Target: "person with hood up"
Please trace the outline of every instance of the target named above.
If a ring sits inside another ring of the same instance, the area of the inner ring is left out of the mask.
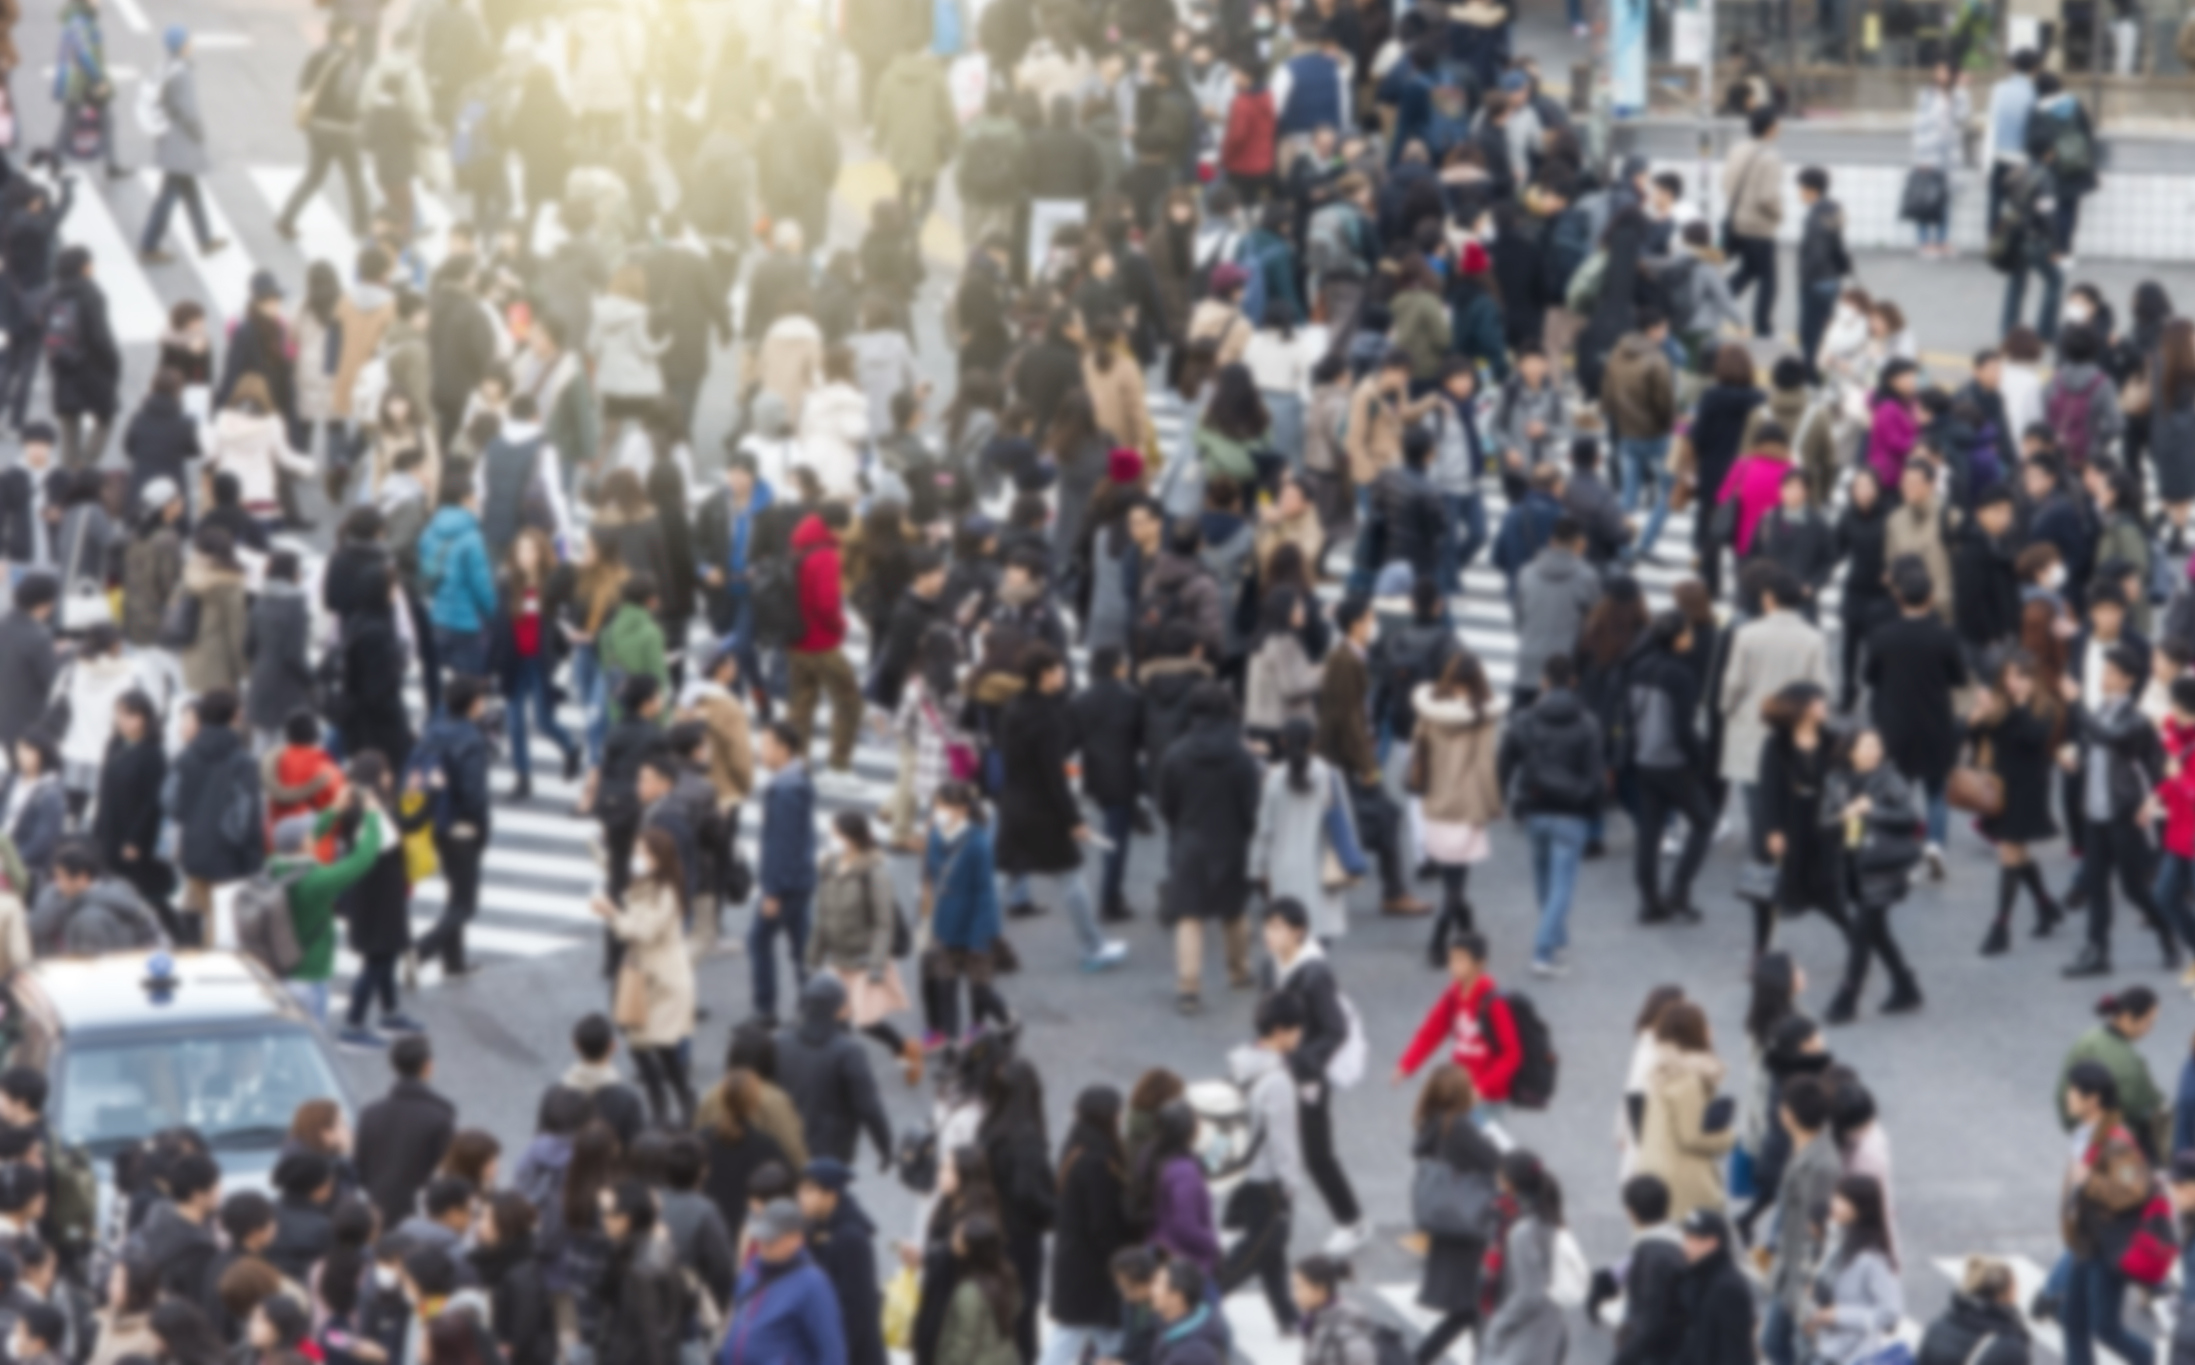
[[[139,244],[140,255],[147,265],[162,265],[173,259],[163,248],[168,222],[176,204],[180,201],[189,215],[200,257],[209,257],[227,247],[228,241],[212,235],[200,194],[199,178],[212,172],[206,129],[198,97],[190,33],[183,25],[172,24],[162,34],[163,55],[155,100],[158,116],[152,123],[155,162],[162,175],[161,185],[145,221]]]
[[[719,1365],[774,1365],[794,1361],[831,1365],[848,1359],[843,1320],[831,1280],[807,1248],[807,1220],[793,1200],[774,1199],[747,1223],[753,1255],[739,1279],[731,1317],[718,1358]]]
[[[51,875],[31,910],[30,933],[34,952],[41,956],[98,954],[165,945],[166,939],[155,916],[128,881],[99,875],[94,848],[80,841],[63,842],[51,859]]]
[[[817,974],[801,989],[799,1021],[780,1030],[777,1036],[777,1078],[800,1113],[806,1142],[813,1154],[852,1162],[863,1132],[871,1138],[881,1160],[890,1161],[893,1134],[864,1047],[843,1021],[849,1005],[844,985],[834,974]]]
[[[421,586],[429,595],[429,617],[434,630],[437,656],[452,676],[482,677],[487,671],[487,627],[497,613],[498,601],[489,557],[477,512],[479,500],[475,483],[461,474],[445,474],[435,513],[420,536],[416,558]]]

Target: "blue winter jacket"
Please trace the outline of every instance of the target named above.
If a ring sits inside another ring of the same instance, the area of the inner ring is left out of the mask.
[[[805,762],[795,762],[770,780],[762,792],[763,816],[758,879],[761,892],[768,896],[800,895],[812,892],[816,884],[815,791]]]
[[[839,1304],[830,1282],[804,1249],[782,1266],[772,1266],[756,1258],[741,1275],[735,1292],[733,1315],[718,1356],[718,1365],[846,1365],[847,1355]]]
[[[986,825],[971,822],[956,840],[948,842],[933,828],[925,855],[924,880],[935,888],[932,916],[932,935],[942,946],[970,950],[987,948],[1003,931],[995,883],[992,832]]]
[[[437,510],[418,541],[418,567],[421,584],[431,592],[429,615],[435,628],[467,633],[482,631],[497,612],[497,596],[484,537],[477,516],[461,507],[449,506]]]

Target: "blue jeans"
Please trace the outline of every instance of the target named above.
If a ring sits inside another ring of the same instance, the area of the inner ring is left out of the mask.
[[[586,714],[585,737],[589,765],[599,765],[606,737],[607,723],[606,700],[603,691],[603,678],[596,649],[591,643],[575,646],[572,657],[572,689]]]
[[[2161,912],[2186,944],[2195,949],[2195,911],[2191,911],[2188,901],[2189,892],[2195,891],[2195,860],[2164,852],[2160,858],[2159,871],[2154,885],[2153,896]]]
[[[1927,837],[1929,842],[1940,847],[1946,843],[1948,838],[1949,809],[1946,788],[1941,784],[1925,787]]]
[[[2039,275],[2043,283],[2042,302],[2035,329],[2046,343],[2055,340],[2063,286],[2063,272],[2055,261],[2046,258],[2012,271],[2007,276],[1999,334],[2008,332],[2020,324],[2024,308],[2027,279],[2030,272]]]
[[[1764,1306],[1760,1345],[1762,1355],[1769,1365],[1799,1365],[1798,1336],[1794,1320],[1780,1300],[1771,1297]]]
[[[1104,946],[1105,940],[1097,920],[1085,878],[1081,868],[1059,873],[1020,874],[1006,877],[1004,903],[1014,905],[1032,901],[1031,882],[1039,876],[1058,883],[1082,954],[1086,958],[1093,956]]]
[[[319,1024],[326,1025],[330,991],[330,982],[325,979],[310,981],[291,979],[284,983],[287,990],[312,1016]]]
[[[2061,1313],[2065,1365],[2095,1365],[2094,1343],[2099,1341],[2131,1365],[2154,1365],[2154,1348],[2150,1342],[2130,1331],[2122,1318],[2127,1280],[2104,1262],[2079,1257],[2073,1261]]]
[[[1642,497],[1650,499],[1652,506],[1647,522],[1629,553],[1634,558],[1650,553],[1668,516],[1670,485],[1666,467],[1671,441],[1667,436],[1658,438],[1619,438],[1615,445],[1621,475],[1623,507],[1627,512],[1637,510]]]
[[[1463,573],[1488,542],[1487,520],[1483,496],[1478,490],[1465,494],[1445,494],[1450,517],[1442,542],[1443,571],[1437,577],[1449,592],[1460,593],[1464,590]]]
[[[531,775],[530,750],[526,710],[532,704],[540,730],[567,754],[574,750],[574,742],[555,716],[547,671],[538,657],[520,659],[516,666],[516,689],[506,712],[514,768],[521,779],[529,779]]]
[[[1120,1330],[1094,1327],[1054,1325],[1052,1334],[1040,1354],[1038,1365],[1075,1365],[1083,1359],[1086,1345],[1094,1350],[1094,1358],[1101,1360],[1117,1358],[1120,1350],[1123,1334]]]
[[[1100,829],[1113,848],[1105,854],[1101,878],[1100,905],[1105,906],[1119,905],[1123,896],[1123,882],[1130,841],[1133,836],[1133,819],[1136,806],[1132,802],[1126,805],[1100,808]]]
[[[434,631],[437,654],[446,676],[483,677],[486,671],[487,641],[484,631],[462,631],[436,626]]]
[[[809,928],[811,891],[778,894],[779,910],[775,916],[765,916],[757,903],[747,937],[747,946],[751,964],[752,1004],[756,1014],[777,1017],[778,981],[773,942],[781,934],[788,937],[796,981],[804,985],[806,980],[805,951]]]
[[[1585,817],[1533,813],[1525,821],[1531,844],[1534,885],[1540,908],[1540,920],[1534,943],[1534,961],[1551,962],[1558,951],[1568,946],[1567,921],[1590,824]]]
[[[1945,219],[1934,221],[1920,221],[1916,223],[1917,240],[1922,246],[1943,244],[1947,240],[1948,214]]]

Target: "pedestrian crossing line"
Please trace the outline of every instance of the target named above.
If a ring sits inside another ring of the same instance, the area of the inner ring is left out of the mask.
[[[146,345],[156,342],[166,328],[166,310],[139,263],[132,237],[124,232],[107,200],[97,187],[86,185],[76,196],[63,233],[64,239],[84,247],[94,260],[95,277],[106,299],[110,327],[119,345]]]
[[[1418,1286],[1414,1281],[1381,1285],[1375,1291],[1378,1298],[1419,1336],[1426,1334],[1441,1320],[1441,1315],[1423,1307],[1417,1302]],[[1470,1365],[1475,1358],[1475,1340],[1466,1332],[1441,1359],[1457,1365]]]
[[[466,925],[466,945],[469,953],[499,958],[537,959],[580,947],[591,941],[572,936],[541,934],[481,923],[476,919]],[[347,987],[363,967],[363,959],[346,947],[338,947],[334,975]],[[421,987],[443,984],[439,961],[423,960],[420,964]],[[415,916],[411,922],[414,940],[428,933],[435,921],[433,916]]]
[[[296,219],[298,249],[307,261],[328,260],[346,279],[357,252],[357,241],[326,196],[324,183],[322,192],[314,193],[303,205]],[[305,173],[301,167],[254,165],[248,173],[276,220]]]
[[[167,243],[179,244],[183,256],[197,272],[210,302],[209,312],[225,320],[240,317],[248,302],[250,278],[257,268],[205,177],[199,178],[198,189],[211,236],[229,243],[225,249],[208,257],[200,249],[184,205],[178,204],[168,223]],[[157,194],[164,177],[158,170],[146,169],[140,177],[149,194]]]
[[[488,882],[484,877],[477,901],[478,910],[520,914],[542,919],[574,924],[593,924],[598,922],[588,905],[590,892],[584,891],[556,892]],[[415,904],[441,906],[446,903],[447,885],[440,877],[417,883],[413,898]]]

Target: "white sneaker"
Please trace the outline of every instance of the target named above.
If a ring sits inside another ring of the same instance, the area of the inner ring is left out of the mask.
[[[1371,1230],[1367,1222],[1361,1220],[1353,1225],[1336,1227],[1323,1244],[1322,1252],[1329,1257],[1348,1257],[1370,1242]]]
[[[1535,958],[1530,964],[1530,971],[1534,976],[1551,979],[1561,978],[1568,974],[1569,968],[1558,961]]]
[[[814,787],[821,794],[844,800],[859,800],[869,795],[869,784],[862,778],[850,770],[825,769],[815,774]]]
[[[1127,943],[1117,940],[1106,940],[1098,950],[1084,959],[1081,966],[1084,971],[1094,973],[1112,969],[1125,961],[1129,951]]]
[[[1946,875],[1946,866],[1944,854],[1940,845],[1931,842],[1924,850],[1924,859],[1930,880],[1939,882],[1944,880]]]

